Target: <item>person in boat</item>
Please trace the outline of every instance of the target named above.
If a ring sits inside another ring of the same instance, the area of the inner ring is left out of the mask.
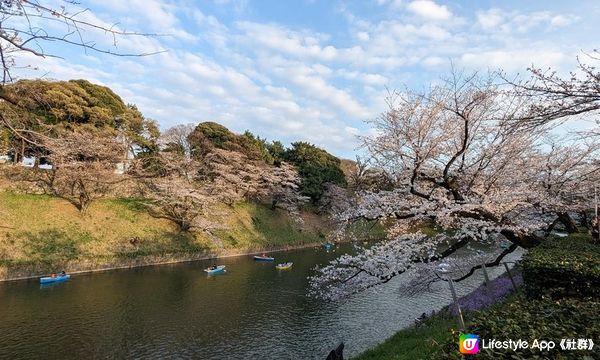
[[[62,271],[61,272],[60,276],[66,276],[66,272],[64,270]]]
[[[57,276],[56,273],[51,273],[50,277],[55,278]]]
[[[210,270],[216,270],[217,269],[217,265],[212,265],[210,268]]]
[[[267,257],[266,253],[262,253],[261,257],[262,256],[263,257]]]

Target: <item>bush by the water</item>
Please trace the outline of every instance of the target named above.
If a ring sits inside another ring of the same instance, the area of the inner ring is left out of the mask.
[[[551,238],[527,253],[522,260],[522,271],[525,291],[516,295],[506,302],[497,305],[486,311],[474,314],[467,327],[468,332],[478,335],[479,339],[512,340],[520,340],[528,341],[530,348],[513,351],[508,349],[483,349],[480,342],[480,350],[475,358],[480,359],[587,359],[598,358],[600,348],[595,344],[592,352],[586,350],[564,351],[559,346],[561,339],[591,339],[595,341],[600,338],[600,304],[598,287],[600,283],[600,248],[588,241],[589,236],[577,234],[564,238]],[[458,352],[458,340],[460,333],[454,330],[440,352],[436,355],[438,359],[459,359],[466,358]],[[532,342],[536,340],[555,341],[556,348],[549,352],[531,348]]]
[[[468,328],[469,332],[477,335],[481,339],[493,339],[502,341],[511,339],[515,341],[521,339],[529,342],[530,347],[535,339],[555,342],[556,348],[550,352],[546,351],[542,352],[538,349],[520,349],[516,351],[505,349],[482,349],[481,343],[479,353],[473,358],[494,360],[501,359],[585,359],[598,354],[596,344],[592,352],[586,350],[568,351],[562,351],[559,346],[561,339],[600,339],[600,326],[592,326],[600,323],[600,301],[596,299],[562,299],[557,301],[547,298],[536,300],[529,299],[521,293],[507,303],[501,304],[481,313],[476,314]],[[458,351],[459,332],[455,330],[444,346],[442,351],[436,355],[438,359],[461,359],[465,358]]]
[[[530,297],[537,298],[547,295],[555,299],[566,297],[595,297],[600,296],[600,247],[577,237],[570,236],[565,238],[549,239],[536,248],[530,250],[523,260],[523,276],[526,294]]]

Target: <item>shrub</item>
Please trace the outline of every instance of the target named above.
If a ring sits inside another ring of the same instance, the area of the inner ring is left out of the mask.
[[[242,153],[254,160],[262,160],[268,164],[273,164],[273,158],[270,153],[267,146],[266,140],[254,135],[250,131],[246,131],[243,135],[238,135],[232,132],[224,126],[213,122],[204,122],[199,124],[189,136],[188,140],[191,146],[192,152],[195,156],[201,157],[210,151],[213,147],[216,148]]]
[[[259,159],[263,161],[268,164],[274,164],[274,159],[269,150],[267,144],[266,139],[261,138],[258,136],[256,136],[247,130],[239,138],[240,143],[244,150],[244,152],[249,158],[254,159]]]
[[[347,184],[345,176],[341,168],[340,160],[326,151],[306,142],[293,142],[291,148],[286,151],[285,155],[285,159],[298,167],[300,177],[302,178],[300,189],[303,195],[311,197],[313,204],[317,202],[323,194],[326,183],[333,183],[345,187]]]
[[[284,158],[286,149],[280,141],[274,141],[271,143],[266,145],[269,153],[273,159],[274,164],[278,166],[280,165]]]
[[[238,146],[236,143],[237,136],[225,127],[217,123],[211,122],[203,122],[198,125],[190,135],[188,140],[193,148],[200,145],[202,140],[207,140],[215,147],[228,150],[237,150]]]
[[[592,351],[581,350],[573,351],[563,351],[560,347],[560,339],[592,339],[596,340],[600,338],[600,327],[595,325],[600,324],[600,302],[596,299],[564,299],[557,301],[546,298],[539,300],[531,300],[520,294],[510,302],[498,305],[476,315],[468,327],[469,332],[477,335],[480,340],[480,351],[474,358],[481,359],[585,359],[597,355],[597,344]],[[493,339],[502,341],[511,339],[515,341],[519,339],[528,341],[530,348],[534,340],[554,341],[556,346],[554,350],[541,352],[537,349],[520,349],[516,351],[508,349],[483,349],[481,345],[481,339]],[[458,341],[459,333],[455,330],[447,339],[441,351],[436,355],[438,359],[465,359],[458,351]]]
[[[600,296],[600,247],[581,240],[568,237],[569,238],[550,239],[530,251],[523,259],[523,275],[526,294],[531,297],[538,298],[547,295],[555,299],[566,297],[587,297]]]

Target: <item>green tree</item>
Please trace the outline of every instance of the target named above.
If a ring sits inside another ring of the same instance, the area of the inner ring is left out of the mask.
[[[258,159],[262,160],[268,164],[273,164],[274,160],[268,149],[266,139],[261,138],[258,136],[256,136],[247,129],[240,138],[242,147],[245,149],[246,155],[253,159]]]
[[[268,164],[273,164],[273,158],[268,150],[266,140],[254,135],[248,130],[241,135],[238,135],[232,132],[224,126],[213,122],[203,122],[196,127],[188,137],[188,141],[191,145],[192,153],[195,157],[202,157],[208,153],[213,148],[222,149],[242,153],[252,160],[262,160]]]
[[[323,194],[326,183],[333,183],[345,187],[347,184],[344,174],[340,166],[341,164],[340,160],[326,151],[306,142],[293,142],[291,148],[286,151],[283,159],[297,166],[302,180],[300,186],[300,190],[302,194],[310,197],[312,202],[317,202]]]
[[[21,80],[15,83],[4,86],[4,92],[11,100],[2,103],[3,119],[7,129],[11,130],[10,140],[13,150],[17,155],[14,159],[18,159],[27,153],[38,154],[43,151],[39,145],[43,136],[55,137],[62,132],[85,131],[101,135],[113,136],[125,144],[128,152],[148,152],[156,149],[156,140],[160,132],[155,122],[145,118],[134,105],[125,104],[122,99],[107,87],[96,85],[84,80],[58,81],[32,80]]]
[[[215,147],[229,150],[236,142],[236,135],[224,126],[214,122],[204,122],[199,124],[190,135],[192,141],[190,141],[191,143],[198,142],[194,140],[205,139],[209,141]],[[197,145],[196,143],[191,146]]]
[[[270,154],[273,159],[273,163],[277,166],[280,166],[282,160],[283,161],[284,159],[286,150],[283,144],[279,141],[274,141],[271,143],[266,145],[268,150]]]

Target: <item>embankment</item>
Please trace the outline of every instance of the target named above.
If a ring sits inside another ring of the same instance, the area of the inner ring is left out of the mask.
[[[64,269],[70,272],[85,272],[197,260],[217,257],[242,255],[265,251],[275,251],[316,245],[325,241],[329,225],[325,218],[308,211],[302,212],[299,219],[293,218],[285,211],[254,203],[241,203],[230,206],[221,205],[211,211],[211,220],[222,228],[209,232],[178,233],[173,224],[166,220],[153,218],[145,211],[141,199],[106,199],[95,201],[85,215],[80,214],[68,201],[49,196],[25,194],[8,191],[0,191],[0,281],[30,277]],[[361,236],[370,237],[383,237],[383,230],[377,226],[359,226],[352,230]]]

